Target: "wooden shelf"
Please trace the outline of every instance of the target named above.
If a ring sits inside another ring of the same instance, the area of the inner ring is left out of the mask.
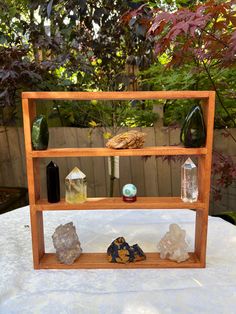
[[[186,261],[179,263],[173,261],[161,259],[159,253],[145,253],[148,259],[141,261],[134,263],[123,264],[117,263],[112,263],[108,262],[107,255],[106,253],[82,253],[80,257],[71,265],[67,265],[59,263],[56,258],[56,255],[52,253],[46,253],[40,260],[39,269],[121,269],[154,268],[202,268],[206,265],[201,264],[195,253],[190,253],[190,258]]]
[[[42,99],[46,100],[50,99],[59,100],[109,100],[130,100],[139,99],[143,100],[148,99],[190,99],[192,98],[197,99],[201,99],[208,98],[214,95],[214,91],[156,91],[152,92],[152,91],[118,92],[64,92],[53,91],[49,92],[22,92],[22,99]]]
[[[118,149],[100,148],[53,148],[45,150],[37,151],[31,151],[30,155],[34,158],[59,157],[86,157],[91,156],[89,157],[110,156],[153,156],[176,155],[207,155],[207,150],[205,147],[201,148],[186,148],[175,146],[164,146],[162,147],[145,147],[141,149],[124,149],[116,150]]]
[[[117,269],[122,268],[126,269],[137,268],[198,268],[205,267],[207,236],[208,213],[210,189],[212,149],[215,102],[215,91],[139,91],[117,92],[22,92],[22,101],[27,170],[30,210],[33,255],[34,269],[73,269],[104,268]],[[140,149],[126,149],[118,150],[98,147],[98,148],[83,147],[75,148],[50,148],[46,150],[38,151],[32,150],[32,123],[37,115],[37,99],[50,100],[117,100],[176,99],[203,99],[201,103],[207,131],[205,148],[186,148],[178,146],[144,147]],[[60,264],[56,259],[55,254],[45,253],[43,211],[58,210],[114,210],[138,210],[149,209],[153,210],[164,209],[196,209],[194,253],[190,253],[190,259],[181,263],[160,259],[159,253],[147,253],[147,260],[128,264],[109,263],[105,253],[83,253],[79,259],[71,266]],[[121,197],[109,198],[105,197],[95,198],[90,198],[82,204],[69,204],[62,200],[57,203],[48,203],[46,199],[41,199],[40,184],[40,158],[90,157],[119,156],[167,156],[170,155],[196,155],[198,159],[198,180],[200,200],[193,203],[185,203],[178,197],[138,197],[135,203],[124,203]]]
[[[66,203],[64,199],[57,203],[48,203],[46,199],[42,199],[37,201],[35,205],[32,205],[34,209],[38,211],[59,210],[95,210],[97,209],[106,210],[117,209],[115,210],[130,209],[192,209],[204,209],[205,205],[203,202],[199,201],[192,203],[186,203],[182,201],[180,197],[138,197],[136,202],[130,203],[123,201],[121,197],[101,197],[99,198],[88,198],[86,202],[79,204],[72,204]]]

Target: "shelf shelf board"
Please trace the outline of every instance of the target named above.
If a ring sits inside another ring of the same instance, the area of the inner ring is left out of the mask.
[[[99,209],[104,210],[119,209],[117,210],[128,209],[204,209],[206,203],[199,201],[192,203],[186,203],[182,201],[180,197],[137,197],[137,201],[132,203],[124,202],[121,197],[101,197],[99,198],[88,198],[86,202],[79,204],[72,204],[66,203],[64,199],[57,203],[48,203],[46,199],[42,199],[37,201],[36,205],[31,205],[34,210],[39,211],[62,210],[95,210]]]
[[[131,100],[135,99],[139,100],[150,99],[199,99],[208,98],[215,92],[211,91],[138,91],[132,92],[134,91],[116,92],[59,92],[61,91],[39,92],[33,91],[31,92],[22,92],[22,99],[43,99],[48,100],[46,99],[63,100],[112,100]]]
[[[35,151],[31,151],[29,154],[34,158],[60,157],[86,157],[91,156],[89,157],[110,156],[148,156],[179,155],[206,155],[208,150],[204,147],[200,148],[187,148],[175,146],[163,146],[161,147],[145,147],[141,149],[122,149],[96,148],[88,148],[90,147],[82,148],[53,148],[45,150]]]
[[[62,264],[58,262],[55,253],[46,253],[40,260],[39,269],[125,269],[148,268],[202,268],[206,265],[201,264],[195,253],[190,253],[190,258],[186,261],[179,263],[173,261],[167,260],[162,260],[159,253],[145,253],[147,258],[146,260],[133,263],[124,264],[116,263],[112,263],[108,262],[107,255],[106,253],[82,253],[80,257],[76,260],[74,264],[68,265]]]

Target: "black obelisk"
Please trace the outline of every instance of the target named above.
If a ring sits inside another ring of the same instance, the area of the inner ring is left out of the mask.
[[[59,169],[57,165],[53,162],[51,161],[47,166],[46,172],[47,178],[47,194],[48,202],[53,203],[59,202],[60,200],[60,186],[59,173]]]

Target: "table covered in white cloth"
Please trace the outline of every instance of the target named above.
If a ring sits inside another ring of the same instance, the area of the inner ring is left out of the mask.
[[[91,313],[134,314],[191,313],[204,313],[225,314],[236,313],[236,227],[218,218],[209,217],[207,259],[206,269],[168,269],[70,270],[34,270],[32,264],[32,256],[29,211],[29,206],[4,214],[0,216],[1,235],[0,240],[0,314],[22,313],[39,313],[48,314],[61,313],[76,314]],[[190,210],[133,210],[107,211],[98,210],[96,211],[60,211],[44,212],[44,227],[47,252],[54,252],[51,236],[58,225],[73,221],[76,227],[80,240],[83,252],[105,252],[110,243],[118,236],[123,236],[130,245],[137,243],[145,251],[154,253],[157,249],[157,243],[168,229],[170,223],[177,223],[186,230],[188,243],[192,251],[194,243],[195,212]]]

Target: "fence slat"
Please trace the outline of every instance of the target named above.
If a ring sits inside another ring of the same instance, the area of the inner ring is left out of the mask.
[[[25,152],[24,135],[23,128],[17,128],[18,134],[18,138],[21,155],[22,170],[23,174],[23,181],[21,187],[27,187],[27,176],[26,165]]]
[[[158,157],[157,159],[156,157],[157,169],[157,176],[159,192],[159,196],[170,196],[172,195],[171,184],[171,176],[170,167],[168,162],[162,160],[162,157]],[[158,128],[154,127],[155,131],[155,138],[156,146],[169,145],[169,131],[166,127]]]
[[[155,156],[150,156],[152,157],[146,157],[148,158],[143,157],[144,173],[145,193],[145,195],[150,196],[155,196],[159,195],[158,183],[157,178],[157,164]],[[143,127],[142,132],[146,133],[145,142],[145,146],[154,146],[156,145],[155,140],[154,128],[144,128]]]
[[[132,183],[131,168],[131,164],[132,160],[131,157],[120,157],[119,160],[119,167],[120,179],[118,180],[116,180],[117,188],[116,192],[117,196],[121,196],[122,192],[122,189],[125,184]],[[128,131],[128,128],[123,128],[119,133],[125,132]]]
[[[144,196],[145,194],[144,172],[144,164],[143,160],[141,156],[137,156],[139,157],[132,157],[131,160],[131,166],[132,182],[137,188],[138,197],[139,196]],[[135,130],[140,131],[141,131],[141,128],[135,128]]]
[[[87,187],[88,195],[89,197],[93,197],[96,196],[95,191],[95,182],[94,169],[93,158],[91,157],[84,157],[80,159],[81,164],[81,168],[80,170],[86,175],[87,179]],[[79,134],[78,143],[79,147],[91,147],[91,143],[90,141],[88,129],[80,129]]]
[[[93,158],[94,177],[95,179],[94,184],[95,192],[95,196],[99,197],[102,196],[106,196],[107,194],[106,176],[106,172],[105,167],[106,167],[105,162],[105,158],[103,157],[99,157],[97,158]],[[92,147],[103,147],[104,145],[103,135],[102,130],[98,129],[98,132],[94,132],[92,136]]]
[[[8,128],[7,133],[7,142],[9,153],[11,160],[11,171],[15,174],[14,181],[16,186],[22,186],[24,178],[23,177],[23,172],[22,159],[20,145],[18,139],[18,133],[17,128]]]
[[[180,196],[181,192],[180,193],[181,179],[180,175],[181,171],[181,162],[179,161],[175,161],[171,160],[170,164],[171,180],[171,184],[172,196]],[[178,145],[180,142],[180,129],[170,129],[169,132],[169,141],[170,145]]]
[[[64,127],[63,130],[63,134],[65,139],[66,147],[71,147],[71,148],[75,147],[79,147],[79,141],[78,143],[79,137],[79,129],[77,128],[69,128]],[[65,158],[67,167],[66,172],[64,176],[64,181],[65,179],[65,178],[74,167],[79,167],[77,168],[81,169],[81,158],[77,157],[74,157],[70,158]]]
[[[18,173],[14,174],[13,169],[11,165],[11,157],[8,144],[8,132],[9,128],[1,127],[0,132],[0,169],[1,173],[2,181],[0,185],[3,186],[17,186],[17,183],[15,179]]]

